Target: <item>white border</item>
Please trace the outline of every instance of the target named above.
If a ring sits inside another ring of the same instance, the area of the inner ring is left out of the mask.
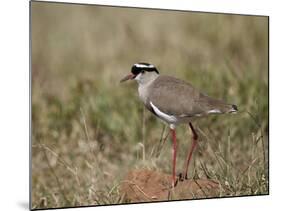
[[[0,14],[1,27],[0,40],[0,56],[1,60],[0,65],[0,91],[1,95],[0,120],[0,163],[0,188],[1,210],[26,210],[28,206],[29,183],[28,172],[29,167],[28,163],[29,115],[29,57],[28,53],[29,47],[29,21],[28,0],[14,1],[1,1]],[[264,196],[236,198],[189,201],[133,205],[134,207],[127,205],[98,207],[90,208],[66,209],[69,210],[92,210],[96,209],[101,210],[143,210],[148,208],[174,210],[226,210],[230,211],[235,210],[272,210],[276,207],[280,207],[280,181],[281,177],[280,172],[280,156],[281,144],[279,132],[280,128],[280,68],[280,41],[281,37],[280,30],[281,21],[280,14],[281,9],[278,1],[270,0],[247,0],[230,0],[226,1],[218,0],[192,0],[188,1],[174,0],[138,0],[133,1],[123,0],[102,0],[82,1],[72,0],[71,2],[87,3],[124,6],[134,6],[154,8],[219,12],[224,12],[263,15],[270,15],[270,95],[271,99],[270,106],[270,184],[270,196]]]

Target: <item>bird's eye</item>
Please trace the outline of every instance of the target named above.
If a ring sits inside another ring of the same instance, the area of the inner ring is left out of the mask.
[[[145,74],[145,71],[143,70],[140,72],[143,74]]]

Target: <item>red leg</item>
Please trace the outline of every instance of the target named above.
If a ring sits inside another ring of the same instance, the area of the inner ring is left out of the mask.
[[[198,135],[197,134],[191,123],[189,123],[190,128],[193,134],[192,143],[192,145],[187,157],[186,162],[186,167],[184,177],[185,175],[185,179],[187,179],[188,169],[192,155],[193,152],[197,144]]]
[[[176,137],[176,133],[175,129],[171,129],[172,138],[173,142],[173,186],[176,186],[176,158],[177,148]]]

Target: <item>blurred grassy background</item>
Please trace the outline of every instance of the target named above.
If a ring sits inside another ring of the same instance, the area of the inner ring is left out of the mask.
[[[237,115],[214,116],[198,120],[195,125],[200,135],[200,145],[191,168],[190,177],[212,178],[227,186],[232,196],[268,193],[268,150],[268,17],[263,17],[135,9],[52,3],[32,2],[32,134],[32,208],[121,203],[125,203],[118,188],[129,169],[144,168],[154,169],[171,174],[171,140],[166,142],[159,155],[157,151],[162,133],[166,134],[168,130],[162,123],[144,109],[137,95],[137,85],[133,82],[120,85],[119,80],[130,71],[132,64],[143,61],[151,63],[157,66],[161,74],[167,74],[189,81],[196,87],[209,95],[238,105],[239,111]],[[177,128],[180,147],[178,157],[178,173],[182,169],[188,147],[191,142],[191,133],[185,125]],[[221,196],[225,196],[223,189]]]

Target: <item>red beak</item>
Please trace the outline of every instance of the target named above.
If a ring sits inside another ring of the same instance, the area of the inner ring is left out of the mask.
[[[130,80],[134,78],[136,76],[134,74],[130,74],[126,76],[120,80],[120,83],[126,81],[130,79]]]

